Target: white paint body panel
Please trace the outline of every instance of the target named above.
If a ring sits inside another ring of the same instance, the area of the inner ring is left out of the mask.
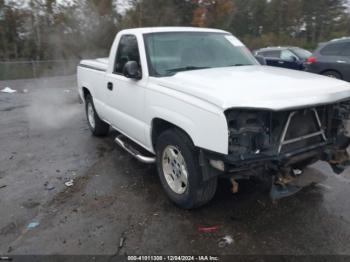
[[[85,66],[94,68],[98,70],[106,71],[108,69],[109,59],[110,58],[97,58],[99,59],[91,60],[82,60],[80,63],[80,65],[85,65]]]
[[[85,67],[78,67],[78,82],[79,92],[83,99],[83,87],[87,88],[92,94],[97,112],[102,119],[109,123],[115,128],[145,148],[154,153],[151,136],[153,120],[159,118],[167,121],[183,129],[192,139],[196,146],[215,152],[224,154],[228,154],[228,129],[224,112],[231,108],[250,108],[274,110],[284,110],[302,107],[310,107],[315,105],[333,103],[337,101],[350,98],[350,84],[346,82],[308,73],[259,65],[210,69],[182,72],[170,77],[155,78],[149,76],[143,38],[143,34],[155,32],[196,31],[205,32],[225,32],[220,30],[210,29],[186,28],[168,27],[170,28],[142,28],[121,31],[117,36],[111,49],[109,61],[105,58],[93,60],[85,60],[80,63]],[[134,34],[138,41],[143,78],[139,81],[135,81],[113,73],[114,62],[120,38],[125,34]],[[107,90],[107,82],[113,83],[115,89],[111,92]],[[241,44],[240,40],[233,38],[235,44]]]
[[[223,110],[231,108],[263,108],[273,110],[283,110],[292,108],[303,107],[320,104],[332,103],[336,101],[350,97],[350,83],[334,79],[327,77],[295,70],[283,69],[275,67],[256,65],[258,66],[249,66],[222,68],[209,69],[181,72],[172,77],[162,78],[158,80],[161,84],[168,87],[197,97],[217,106]]]

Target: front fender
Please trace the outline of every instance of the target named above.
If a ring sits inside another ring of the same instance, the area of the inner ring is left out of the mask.
[[[201,148],[226,155],[228,151],[228,131],[226,119],[224,114],[215,114],[208,112],[184,103],[180,106],[181,110],[176,110],[171,108],[171,104],[168,103],[166,108],[159,105],[150,107],[150,115],[152,120],[158,118],[166,121],[184,130],[191,138],[195,146]],[[152,146],[151,136],[152,130],[151,126],[146,135],[150,139],[149,143],[151,148]],[[178,101],[176,106],[179,106]]]

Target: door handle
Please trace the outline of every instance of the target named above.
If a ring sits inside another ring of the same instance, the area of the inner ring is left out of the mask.
[[[113,83],[112,82],[108,82],[107,87],[111,92],[113,89]]]
[[[344,63],[342,64],[346,63],[346,61],[340,60],[338,60],[337,63]]]

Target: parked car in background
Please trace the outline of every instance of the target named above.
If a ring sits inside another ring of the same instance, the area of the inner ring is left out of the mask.
[[[311,57],[307,59],[306,68],[307,71],[324,75],[334,78],[350,81],[350,38],[346,38],[336,39],[326,43],[321,44]]]
[[[259,49],[254,52],[255,55],[264,57],[267,65],[272,66],[285,68],[297,70],[305,70],[305,63],[308,58],[312,56],[312,53],[308,51],[298,47],[269,47],[267,48]]]

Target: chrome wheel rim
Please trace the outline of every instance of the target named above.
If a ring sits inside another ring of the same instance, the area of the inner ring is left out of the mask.
[[[163,173],[165,177],[167,183],[170,188],[174,193],[182,195],[186,192],[188,185],[188,172],[185,160],[180,150],[174,146],[168,146],[163,150],[162,163]]]
[[[94,110],[92,105],[90,101],[88,104],[87,112],[88,110],[88,120],[90,125],[94,130],[95,126],[95,123]]]

